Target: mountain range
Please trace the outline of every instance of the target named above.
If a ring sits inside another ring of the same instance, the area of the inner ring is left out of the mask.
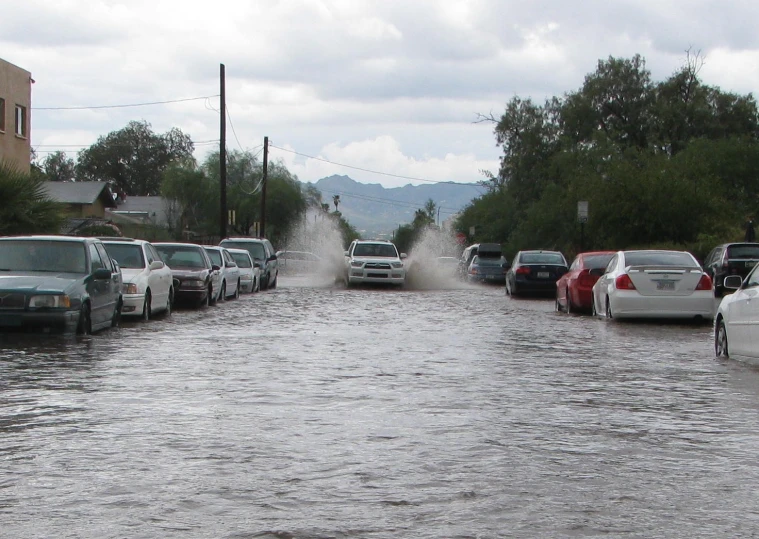
[[[484,189],[476,184],[434,183],[415,186],[409,184],[403,187],[387,188],[379,184],[368,184],[360,183],[347,176],[333,175],[319,180],[313,184],[322,194],[323,201],[330,204],[331,210],[334,210],[333,198],[335,194],[340,196],[338,208],[344,218],[366,238],[389,235],[400,225],[411,223],[417,209],[423,208],[428,200],[433,200],[439,209],[436,219],[439,225],[465,208],[471,201],[484,193]]]

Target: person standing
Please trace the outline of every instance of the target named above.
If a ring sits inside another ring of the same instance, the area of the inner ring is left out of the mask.
[[[746,230],[744,240],[746,242],[754,242],[756,238],[755,234],[754,223],[753,218],[750,217],[746,225]]]

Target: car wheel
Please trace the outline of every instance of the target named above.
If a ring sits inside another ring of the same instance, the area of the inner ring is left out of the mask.
[[[511,287],[510,282],[507,278],[505,288],[505,294],[508,296],[512,295],[511,294]]]
[[[218,301],[224,302],[227,298],[226,293],[226,281],[222,281],[220,292],[218,299]]]
[[[240,295],[240,282],[238,279],[237,285],[235,289],[235,291],[233,295],[233,299],[239,299]]]
[[[267,274],[262,274],[261,279],[260,286],[260,290],[263,291],[267,290],[269,281],[269,275]]]
[[[271,287],[272,289],[276,289],[277,285],[278,275],[278,271],[275,275],[274,281],[272,282]]]
[[[555,311],[558,312],[563,312],[563,309],[560,303],[558,295],[558,292],[557,292],[555,300]]]
[[[591,315],[595,317],[598,316],[598,315],[595,302],[595,297],[592,297],[591,300]]]
[[[208,307],[211,305],[212,301],[212,287],[213,286],[209,285],[207,292],[205,296],[201,301],[199,306],[202,307]]]
[[[111,319],[111,327],[114,328],[119,327],[121,319],[122,302],[121,297],[116,305],[114,312]]]
[[[607,296],[606,303],[606,317],[609,319],[613,319],[613,315],[608,297]]]
[[[77,328],[76,333],[80,335],[90,335],[92,332],[91,315],[89,303],[84,302],[80,310],[79,322]]]
[[[572,303],[570,293],[568,287],[565,292],[566,302],[566,304],[565,309],[567,314],[571,314],[575,310],[572,306]]]
[[[169,295],[167,299],[167,303],[164,310],[164,316],[171,316],[173,300],[173,289],[169,289]]]
[[[151,309],[152,299],[151,294],[149,290],[147,290],[145,296],[143,308],[142,321],[146,321],[150,320],[152,316]]]
[[[721,317],[718,322],[717,327],[715,334],[715,353],[717,357],[729,357],[728,338],[724,321]]]
[[[254,293],[260,291],[260,281],[259,279],[254,277],[254,281],[253,290]]]

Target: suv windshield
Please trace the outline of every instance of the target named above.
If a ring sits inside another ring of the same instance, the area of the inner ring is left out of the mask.
[[[360,243],[355,245],[353,253],[353,256],[370,257],[385,257],[398,258],[398,254],[394,245],[390,244],[382,244]]]
[[[223,240],[220,245],[227,248],[234,248],[246,250],[250,253],[251,257],[255,259],[262,260],[265,258],[265,250],[262,243],[252,242],[240,242]]]

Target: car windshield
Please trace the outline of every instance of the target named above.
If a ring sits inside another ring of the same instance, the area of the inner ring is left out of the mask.
[[[77,273],[84,274],[88,273],[85,247],[84,242],[40,240],[9,240],[0,242],[0,271],[32,272],[39,271],[61,273]]]
[[[263,244],[259,243],[249,242],[222,241],[221,245],[227,248],[236,248],[246,250],[249,252],[252,258],[262,260],[265,258],[265,250]]]
[[[135,244],[126,244],[104,243],[105,247],[110,257],[116,260],[122,269],[141,269],[145,267],[145,263],[142,250],[140,246]]]
[[[219,266],[219,267],[223,266],[221,252],[217,250],[213,249],[205,249],[210,258],[213,264]]]
[[[206,268],[206,264],[199,247],[181,246],[155,245],[164,262],[171,268]]]
[[[565,264],[563,257],[557,253],[522,253],[518,261],[522,264]]]
[[[727,248],[727,255],[728,259],[759,259],[759,245],[734,245]]]
[[[605,269],[613,256],[612,252],[610,254],[598,255],[588,255],[583,257],[583,264],[584,268],[589,269]]]
[[[388,257],[397,258],[398,256],[395,246],[391,244],[364,244],[360,243],[355,245],[353,253],[354,256],[369,257]]]
[[[624,254],[625,266],[683,266],[696,267],[696,264],[690,255],[684,252],[628,252]]]
[[[251,268],[252,264],[250,259],[248,255],[241,253],[230,252],[231,255],[235,261],[239,268]]]

